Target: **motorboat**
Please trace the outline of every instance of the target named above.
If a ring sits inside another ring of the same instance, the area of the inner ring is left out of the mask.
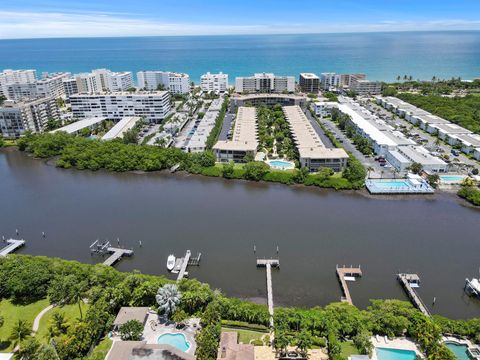
[[[170,254],[167,259],[167,269],[170,271],[172,271],[175,265],[176,259],[174,255],[172,254]]]

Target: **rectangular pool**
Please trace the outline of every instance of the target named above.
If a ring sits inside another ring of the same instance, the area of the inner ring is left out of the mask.
[[[377,359],[380,360],[414,360],[416,356],[416,352],[409,350],[396,349],[380,348],[376,348],[375,351],[376,351]]]

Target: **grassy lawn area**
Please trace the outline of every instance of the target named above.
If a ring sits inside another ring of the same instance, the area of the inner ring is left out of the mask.
[[[239,342],[246,344],[250,343],[251,340],[260,340],[262,336],[266,335],[267,333],[248,330],[238,329],[236,328],[222,327],[222,331],[233,331],[238,333],[239,335]]]
[[[4,325],[0,329],[0,347],[0,351],[7,352],[12,349],[11,344],[7,342],[12,330],[12,328],[18,320],[24,320],[28,321],[31,327],[34,319],[39,312],[49,305],[49,301],[45,299],[28,305],[14,305],[8,300],[2,300],[0,303],[0,314],[4,319]]]
[[[94,349],[91,354],[88,358],[90,360],[101,360],[105,359],[106,356],[110,348],[111,348],[112,342],[108,337],[104,337],[100,342]]]
[[[340,343],[342,351],[342,356],[348,358],[348,356],[352,355],[356,355],[360,353],[358,351],[357,349],[352,342],[351,342],[345,341],[347,342],[342,342]]]
[[[72,304],[70,305],[66,305],[62,307],[56,307],[47,312],[41,319],[39,329],[36,334],[36,338],[41,342],[48,343],[48,329],[50,321],[53,315],[60,312],[64,314],[66,322],[71,324],[78,318],[80,318],[80,314],[78,304]],[[88,307],[88,305],[82,302],[82,312],[84,317]]]

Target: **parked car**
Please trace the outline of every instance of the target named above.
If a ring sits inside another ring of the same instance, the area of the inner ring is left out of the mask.
[[[452,149],[451,152],[454,156],[459,156],[460,154],[459,150],[455,149]]]

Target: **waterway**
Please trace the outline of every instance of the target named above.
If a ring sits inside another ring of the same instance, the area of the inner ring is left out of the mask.
[[[414,272],[420,274],[422,285],[418,292],[433,312],[456,318],[474,317],[480,315],[480,302],[463,295],[465,277],[478,276],[480,211],[463,205],[453,194],[440,194],[427,198],[409,198],[405,200],[374,199],[355,192],[341,192],[283,185],[234,181],[188,175],[115,173],[68,170],[59,169],[12,149],[0,150],[0,235],[14,237],[16,228],[28,243],[18,253],[54,256],[90,263],[103,261],[89,254],[89,245],[96,239],[108,239],[135,250],[134,256],[119,263],[116,268],[123,271],[138,269],[145,273],[171,276],[166,269],[166,260],[169,254],[181,255],[188,249],[202,253],[201,266],[189,268],[190,276],[206,282],[232,296],[257,300],[266,298],[265,271],[255,267],[256,257],[280,257],[281,268],[272,272],[275,305],[322,306],[339,299],[341,295],[335,272],[335,264],[361,264],[364,277],[350,286],[354,304],[364,308],[372,298],[407,298],[394,276],[398,272]],[[436,296],[436,304],[432,307],[432,298]],[[255,243],[258,253],[252,252]]]

